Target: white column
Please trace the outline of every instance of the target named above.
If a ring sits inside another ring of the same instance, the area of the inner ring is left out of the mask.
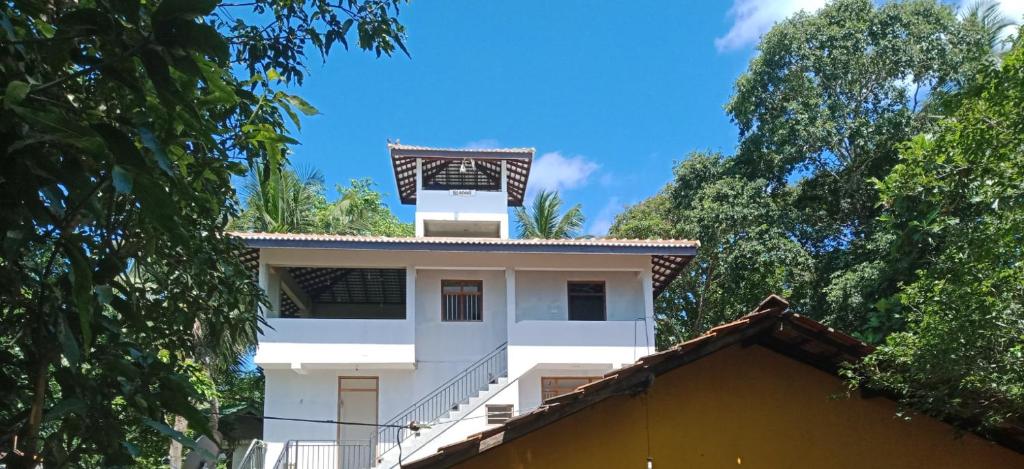
[[[507,186],[508,174],[507,161],[501,161],[501,193],[504,194],[507,202],[508,196],[508,184]],[[506,205],[505,215],[500,222],[499,235],[501,239],[509,239],[510,223],[508,215],[508,208]]]
[[[266,318],[275,318],[280,317],[280,280],[279,276],[273,267],[260,261],[259,282],[260,286],[264,291],[269,301],[270,305],[270,309],[262,308],[261,311]]]
[[[511,333],[511,329],[515,324],[517,320],[516,315],[516,271],[511,268],[505,268],[506,288],[506,298],[507,320],[509,329],[509,333]]]
[[[424,223],[419,210],[419,203],[423,188],[423,183],[422,160],[417,158],[416,163],[415,177],[416,179],[417,208],[414,221],[415,237],[423,237],[425,232]]]
[[[644,355],[654,353],[655,349],[655,328],[653,287],[652,272],[648,270],[640,273],[641,279],[644,302],[643,318],[644,317],[646,339],[649,340],[649,344],[646,348]],[[644,342],[645,346],[648,342]]]
[[[405,321],[410,331],[410,339],[414,345],[415,351],[416,335],[416,314],[415,310],[416,298],[416,267],[411,265],[406,267],[406,316]]]
[[[509,386],[500,394],[509,396],[514,406],[513,411],[517,413],[523,411],[520,400],[519,383],[517,379],[524,370],[520,364],[516,361],[517,355],[511,339],[517,321],[516,300],[516,271],[511,268],[506,268],[505,272],[506,286],[506,309],[507,325],[506,332],[508,341],[507,360],[508,378],[510,382]]]

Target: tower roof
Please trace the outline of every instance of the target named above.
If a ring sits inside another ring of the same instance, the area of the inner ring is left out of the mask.
[[[415,204],[417,196],[416,169],[417,160],[421,160],[425,185],[432,180],[459,177],[452,169],[466,160],[472,160],[474,168],[473,176],[479,184],[501,185],[501,162],[506,162],[506,180],[509,206],[522,206],[530,169],[535,150],[531,148],[497,148],[491,149],[439,148],[389,143],[388,147],[392,161],[400,200],[404,204]]]

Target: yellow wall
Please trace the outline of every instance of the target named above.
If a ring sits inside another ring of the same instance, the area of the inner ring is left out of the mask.
[[[909,421],[896,418],[894,402],[884,398],[835,397],[843,388],[840,379],[759,346],[743,348],[735,346],[656,378],[648,397],[614,397],[522,437],[485,452],[459,466],[466,468],[644,468],[647,455],[647,431],[644,402],[649,398],[650,446],[654,469],[681,468],[1024,468],[1024,456],[971,434],[957,438],[950,426],[921,415]]]

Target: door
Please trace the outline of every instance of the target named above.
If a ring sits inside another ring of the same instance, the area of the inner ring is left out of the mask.
[[[372,467],[376,456],[376,448],[378,413],[378,377],[339,377],[338,421],[350,423],[338,425],[338,447],[339,465],[341,469],[363,469]]]

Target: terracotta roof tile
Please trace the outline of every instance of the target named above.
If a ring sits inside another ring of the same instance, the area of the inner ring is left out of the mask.
[[[462,148],[440,147],[433,147],[413,145],[409,145],[398,143],[389,143],[387,146],[389,150],[433,151],[451,153],[472,153],[529,154],[531,155],[535,153],[535,148],[524,147],[502,148]]]
[[[228,234],[244,240],[277,241],[305,241],[398,244],[435,244],[456,245],[563,246],[658,247],[699,247],[700,243],[694,240],[593,238],[577,239],[512,239],[456,237],[393,237],[325,234],[247,232],[231,232]]]
[[[745,338],[768,337],[762,344],[768,347],[780,346],[779,353],[809,354],[821,360],[833,363],[837,370],[840,363],[859,360],[872,351],[872,347],[850,336],[810,319],[787,311],[788,303],[773,294],[750,313],[739,320],[714,327],[707,333],[677,345],[671,349],[641,358],[637,363],[605,374],[603,379],[581,386],[572,392],[551,398],[535,410],[518,416],[501,425],[485,431],[486,435],[503,434],[502,442],[474,449],[457,446],[467,452],[454,454],[455,444],[441,448],[433,455],[407,464],[403,467],[415,468],[451,465],[549,424],[623,390],[614,386],[645,370],[663,373],[687,364],[721,348],[715,345],[730,346]],[[999,441],[1018,451],[1024,448],[1024,433],[1014,436],[1008,430],[1009,440],[1000,437]],[[802,337],[799,344],[787,342],[784,338]]]

